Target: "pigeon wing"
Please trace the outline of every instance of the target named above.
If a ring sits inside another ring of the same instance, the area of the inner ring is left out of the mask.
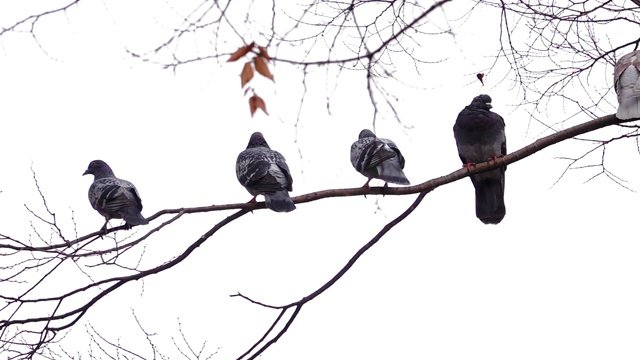
[[[288,167],[283,156],[277,152],[264,148],[252,148],[246,150],[241,153],[237,161],[236,170],[238,179],[243,186],[250,188],[259,192],[272,192],[282,190],[292,190],[292,178]]]
[[[90,188],[89,195],[92,206],[105,217],[110,218],[123,218],[126,213],[133,210],[139,213],[142,209],[142,203],[137,191],[132,183],[125,180],[121,180],[116,178],[103,178],[95,181]]]
[[[396,156],[396,152],[392,149],[384,142],[379,139],[369,138],[365,138],[358,141],[367,141],[366,143],[359,146],[359,152],[353,156],[352,154],[352,163],[357,171],[361,172],[361,173],[378,166],[384,161],[392,158]]]
[[[268,174],[269,169],[270,165],[268,161],[251,156],[241,156],[238,160],[236,168],[237,176],[240,183],[244,186],[251,186]]]

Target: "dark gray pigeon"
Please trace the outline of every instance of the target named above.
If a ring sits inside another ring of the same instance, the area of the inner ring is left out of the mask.
[[[148,221],[141,215],[142,205],[140,197],[136,188],[131,182],[117,178],[108,164],[101,160],[94,160],[89,164],[88,168],[82,175],[90,174],[94,175],[94,180],[89,189],[88,196],[92,207],[105,217],[106,222],[102,228],[104,231],[110,219],[114,218],[119,219],[124,219],[129,228],[136,225],[141,225],[148,224]]]
[[[368,178],[364,186],[367,187],[372,178],[377,178],[385,181],[385,187],[388,182],[404,185],[409,185],[410,183],[403,171],[405,160],[400,151],[394,142],[388,139],[378,138],[369,129],[365,129],[360,132],[358,140],[353,143],[351,147],[350,156],[352,164],[356,170]]]
[[[505,123],[502,117],[496,113],[490,111],[491,107],[491,98],[487,95],[479,95],[459,113],[453,129],[459,155],[463,163],[467,167],[506,155]],[[484,224],[499,224],[504,217],[506,213],[504,199],[505,177],[506,166],[471,176],[470,178],[475,188],[476,206],[476,215]]]
[[[640,50],[625,55],[619,59],[614,68],[614,86],[617,96],[619,104],[616,115],[617,119],[629,119],[640,118]]]
[[[257,195],[264,195],[267,208],[277,212],[290,212],[297,208],[287,192],[292,190],[292,178],[284,157],[276,151],[271,150],[263,136],[260,132],[254,132],[251,137],[246,149],[239,154],[236,164],[236,174],[239,181],[254,198],[250,202],[254,202]]]

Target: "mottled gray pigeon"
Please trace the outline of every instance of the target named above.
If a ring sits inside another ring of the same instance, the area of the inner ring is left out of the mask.
[[[140,197],[136,188],[131,182],[117,178],[108,164],[101,160],[94,160],[89,164],[88,168],[82,175],[90,174],[94,175],[94,180],[89,189],[88,196],[92,207],[105,217],[106,222],[102,228],[104,231],[110,219],[114,218],[119,219],[124,219],[129,228],[136,225],[141,225],[148,224],[148,221],[141,215],[142,205]]]
[[[351,147],[350,156],[352,164],[356,170],[368,178],[364,186],[366,188],[372,178],[377,178],[385,181],[385,187],[388,182],[404,185],[409,185],[410,183],[403,171],[405,160],[400,151],[394,142],[388,139],[378,138],[369,129],[365,129],[360,132],[358,140],[353,143]]]
[[[487,95],[479,95],[459,113],[453,129],[459,155],[463,163],[467,167],[506,155],[505,123],[502,117],[496,113],[490,111],[491,107],[491,98]],[[476,215],[484,224],[499,224],[506,214],[504,199],[505,175],[506,166],[496,169],[470,176],[470,178],[475,188],[476,206]]]
[[[260,132],[254,132],[251,137],[246,149],[239,154],[236,164],[236,174],[239,181],[254,198],[250,202],[254,202],[257,195],[264,195],[267,208],[277,212],[289,212],[297,208],[287,192],[292,190],[292,178],[284,157],[277,151],[271,150],[263,136]]]
[[[617,94],[619,105],[616,115],[617,119],[629,119],[640,118],[640,50],[625,55],[619,59],[614,68],[614,87]]]

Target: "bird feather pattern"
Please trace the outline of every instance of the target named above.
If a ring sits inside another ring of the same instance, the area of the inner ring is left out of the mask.
[[[377,178],[389,182],[404,185],[409,185],[410,183],[403,171],[405,160],[397,145],[391,140],[376,137],[370,130],[365,129],[360,132],[359,137],[351,146],[350,157],[353,167],[359,172],[370,179]]]
[[[238,180],[247,190],[252,196],[264,195],[266,206],[270,209],[277,212],[289,212],[295,209],[295,205],[287,192],[292,190],[292,186],[293,180],[285,159],[279,152],[270,149],[266,141],[261,133],[257,132],[251,136],[247,149],[241,152],[238,157],[236,163],[236,173]]]
[[[94,174],[94,180],[89,189],[88,193],[88,197],[92,207],[100,213],[105,218],[106,222],[104,228],[110,219],[114,218],[119,219],[124,219],[128,226],[141,225],[148,224],[148,221],[140,214],[143,208],[140,196],[136,188],[131,182],[115,177],[112,170],[104,161],[99,160],[95,160],[90,163],[88,168],[83,175]]]

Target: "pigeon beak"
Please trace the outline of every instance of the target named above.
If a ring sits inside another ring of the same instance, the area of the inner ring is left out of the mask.
[[[83,175],[91,174],[88,168],[82,175],[85,176]]]
[[[492,108],[492,104],[490,103],[486,103],[487,106],[491,109]]]

